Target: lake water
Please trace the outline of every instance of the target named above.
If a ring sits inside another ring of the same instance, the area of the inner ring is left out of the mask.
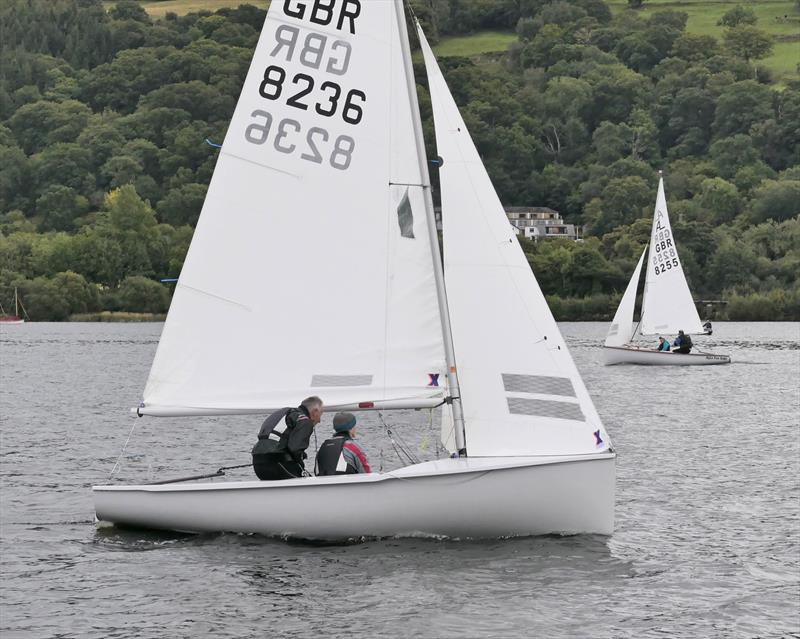
[[[127,410],[138,403],[161,330],[161,324],[31,324],[0,328],[0,416],[2,420],[0,516],[0,633],[4,637],[518,637],[800,637],[800,324],[716,323],[714,336],[695,340],[701,348],[733,354],[733,365],[709,367],[602,367],[597,350],[607,326],[599,323],[569,323],[560,325],[618,453],[616,527],[612,537],[578,536],[468,542],[428,539],[370,541],[353,545],[317,546],[235,534],[189,536],[95,528],[90,486],[106,481],[135,423],[115,481],[135,481],[213,471],[219,466],[246,463],[261,418],[134,419]],[[422,459],[436,455],[436,428],[423,412],[386,416]],[[375,467],[400,465],[375,416],[363,416],[360,439]],[[251,478],[250,470],[232,472],[231,478]]]

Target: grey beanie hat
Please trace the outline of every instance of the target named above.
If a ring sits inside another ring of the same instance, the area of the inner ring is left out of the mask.
[[[340,412],[335,415],[333,419],[333,427],[336,432],[344,432],[349,431],[356,426],[356,419],[353,414],[345,412]]]

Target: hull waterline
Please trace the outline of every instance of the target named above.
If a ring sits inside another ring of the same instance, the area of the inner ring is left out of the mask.
[[[683,354],[670,351],[666,352],[633,347],[602,346],[603,365],[632,364],[665,366],[685,366],[729,364],[731,360],[730,356],[722,354],[698,353]]]
[[[412,536],[426,535],[465,538],[489,538],[559,533],[569,534],[584,533],[612,534],[613,524],[615,477],[615,453],[558,457],[445,459],[406,467],[390,473],[307,478],[274,482],[257,481],[127,486],[94,486],[93,491],[97,520],[123,525],[186,532],[234,532],[309,539],[334,540],[363,537]]]

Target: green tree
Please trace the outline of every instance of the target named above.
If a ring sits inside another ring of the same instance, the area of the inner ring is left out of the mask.
[[[39,227],[43,230],[52,230],[63,231],[72,229],[75,218],[84,213],[88,210],[88,200],[79,194],[72,188],[60,185],[50,187],[36,200],[36,209],[42,220]]]
[[[91,193],[95,186],[95,181],[90,171],[91,167],[91,157],[88,151],[75,143],[60,143],[49,146],[39,153],[31,157],[30,161],[32,170],[36,177],[38,194],[42,194],[52,186],[65,186],[74,189],[77,193],[84,194]]]
[[[767,33],[755,27],[748,25],[734,27],[726,30],[723,34],[723,40],[726,48],[733,54],[742,58],[747,61],[760,59],[769,55],[773,49],[774,43],[773,38]]]
[[[720,176],[726,179],[733,178],[741,167],[758,163],[760,160],[758,151],[754,147],[752,139],[748,135],[738,134],[733,136],[716,141],[710,148],[710,154],[715,168]]]
[[[699,204],[711,215],[711,220],[716,223],[724,223],[729,222],[741,211],[741,198],[735,185],[721,178],[711,178],[703,181]]]
[[[718,54],[719,50],[718,42],[713,36],[702,34],[683,33],[674,41],[671,53],[674,56],[690,62],[700,62],[708,59]]]
[[[714,133],[718,138],[731,136],[738,133],[748,134],[753,125],[769,119],[774,115],[773,106],[773,99],[774,95],[772,90],[751,80],[745,80],[728,86],[718,97],[712,127]]]
[[[129,276],[122,281],[116,293],[116,300],[119,310],[131,312],[160,313],[165,313],[169,305],[169,294],[167,290],[162,284],[141,276]]]
[[[751,8],[740,5],[736,6],[724,13],[722,17],[717,23],[718,26],[723,26],[731,28],[743,25],[755,25],[757,21],[757,17]]]
[[[14,134],[16,139],[27,154],[31,154],[42,150],[47,146],[60,142],[74,142],[87,124],[91,115],[91,110],[84,104],[75,100],[67,100],[60,102],[41,100],[36,102],[21,106],[8,121],[8,125]]]
[[[750,217],[752,222],[757,223],[770,219],[778,221],[788,220],[800,214],[800,180],[783,180],[779,181],[767,180],[755,190],[751,203]]]
[[[621,224],[629,224],[642,216],[646,207],[652,204],[653,196],[653,189],[645,180],[638,176],[611,179],[603,190],[601,197],[592,200],[586,208],[588,231],[595,235],[602,235]]]
[[[200,214],[207,190],[205,185],[193,183],[180,186],[172,190],[158,203],[158,214],[163,221],[174,226],[189,225],[194,226]]]

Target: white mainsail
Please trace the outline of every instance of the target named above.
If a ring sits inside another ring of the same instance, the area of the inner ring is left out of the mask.
[[[682,329],[685,333],[702,333],[703,329],[685,277],[672,232],[668,213],[662,176],[659,182],[652,229],[643,301],[641,333],[645,335],[653,335],[663,333],[673,334]]]
[[[642,266],[647,247],[645,246],[632,276],[623,295],[608,332],[605,342],[605,346],[622,346],[629,343],[634,335],[635,329],[633,325],[633,318],[636,299],[636,294]]]
[[[421,173],[413,136],[411,103],[403,67],[399,28],[394,3],[369,1],[319,10],[313,4],[272,2],[220,155],[162,334],[140,409],[141,414],[166,415],[254,412],[296,404],[307,395],[318,394],[331,407],[363,402],[405,402],[410,406],[433,405],[443,397],[445,365],[442,334],[424,204]]]
[[[470,456],[552,455],[594,453],[608,448],[609,439],[524,255],[424,35],[417,24],[430,87],[438,153],[444,159],[440,171],[444,242],[445,277],[466,432],[466,445]]]

